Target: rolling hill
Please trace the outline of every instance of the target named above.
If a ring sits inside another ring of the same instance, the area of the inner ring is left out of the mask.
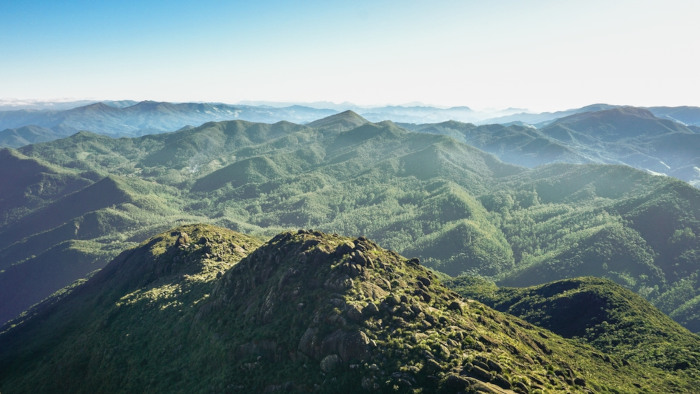
[[[505,162],[531,167],[561,162],[579,163],[623,164],[659,175],[674,176],[696,186],[700,185],[700,159],[700,133],[698,129],[672,120],[656,117],[650,110],[633,107],[615,107],[604,109],[589,107],[584,111],[554,119],[538,128],[520,125],[486,125],[478,126],[453,121],[434,124],[407,124],[402,126],[418,132],[447,135],[495,155]]]
[[[686,279],[698,274],[697,258],[700,227],[700,191],[672,178],[655,176],[624,166],[558,164],[529,169],[504,163],[492,155],[441,134],[411,132],[391,122],[372,123],[349,111],[318,122],[316,127],[285,122],[266,124],[241,121],[214,122],[176,132],[120,139],[84,132],[59,140],[1,152],[0,169],[25,164],[23,182],[10,181],[13,171],[1,172],[7,195],[34,202],[31,206],[10,208],[0,230],[2,267],[0,280],[25,290],[35,296],[31,299],[6,294],[0,299],[7,311],[23,310],[89,271],[102,267],[116,254],[149,235],[182,223],[205,222],[264,237],[292,228],[316,228],[330,233],[361,234],[399,252],[420,258],[425,265],[454,276],[464,273],[482,274],[504,285],[533,285],[583,275],[609,278],[659,304],[666,313],[696,331],[698,295]],[[50,289],[35,277],[51,277],[51,271],[44,272],[42,256],[59,243],[70,253],[56,253],[55,265],[69,264],[78,252],[86,263],[61,285]],[[54,192],[45,194],[46,175],[60,180]],[[2,317],[3,322],[17,315],[7,312]],[[32,271],[32,279],[18,273]]]
[[[457,121],[464,120],[484,123],[483,115],[465,107],[443,109],[428,107],[393,107],[357,108],[365,116],[375,122],[390,120],[401,123],[402,128],[425,133],[446,135],[495,155],[505,162],[528,167],[534,167],[558,162],[624,164],[656,174],[672,176],[700,186],[700,128],[694,121],[699,109],[692,107],[662,107],[642,108],[596,104],[572,110],[538,114],[512,114],[504,118],[495,118],[479,126]],[[0,146],[19,148],[28,144],[51,141],[84,131],[115,137],[131,137],[190,129],[208,122],[234,119],[270,123],[284,120],[308,125],[313,128],[326,128],[326,124],[347,131],[369,121],[352,111],[338,112],[334,109],[321,109],[296,105],[283,107],[198,103],[126,102],[99,102],[68,109],[25,109],[0,112]],[[425,123],[437,119],[440,123]]]
[[[566,338],[578,338],[606,353],[620,354],[627,362],[649,364],[669,371],[700,368],[700,338],[679,325],[638,295],[611,281],[592,277],[584,277],[562,280],[525,288],[497,287],[492,283],[476,277],[458,277],[445,283],[466,298],[478,300],[495,309],[524,319],[531,323],[552,331]]]
[[[80,131],[88,131],[115,137],[131,137],[178,130],[186,126],[198,126],[207,122],[240,119],[257,122],[273,122],[284,120],[299,122],[306,122],[330,115],[337,111],[298,106],[290,106],[279,108],[260,106],[231,105],[210,103],[176,103],[144,101],[136,103],[128,102],[123,105],[119,102],[98,102],[67,109],[46,110],[26,109],[0,111],[0,141],[0,146],[15,147],[66,137]]]

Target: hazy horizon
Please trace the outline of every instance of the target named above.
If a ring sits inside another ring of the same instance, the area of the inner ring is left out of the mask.
[[[135,103],[152,101],[176,104],[193,103],[221,104],[234,106],[238,105],[245,106],[266,106],[278,108],[293,106],[304,106],[319,109],[349,110],[360,109],[371,110],[392,107],[422,107],[440,109],[449,109],[468,108],[476,113],[489,114],[525,112],[530,112],[534,113],[563,111],[576,109],[581,107],[558,107],[536,111],[528,108],[506,107],[483,107],[467,105],[448,106],[417,102],[374,104],[359,104],[351,102],[340,102],[318,101],[309,102],[297,101],[240,100],[236,102],[210,101],[199,100],[179,101],[156,100],[148,99],[137,100],[126,98],[117,99],[107,98],[72,98],[26,99],[0,98],[0,107],[35,108],[49,108],[54,105],[60,108],[68,108],[60,104],[76,104],[77,107],[101,102],[105,103],[131,101]],[[626,104],[604,103],[590,103],[583,106],[602,104],[617,106],[626,106]]]
[[[538,1],[458,2],[443,0],[427,3],[415,1],[346,2],[332,1],[319,4],[291,4],[279,1],[243,2],[197,2],[148,0],[137,2],[37,1],[5,3],[0,18],[5,34],[0,35],[0,48],[6,57],[0,66],[0,100],[138,100],[235,103],[257,101],[299,103],[330,102],[370,107],[421,102],[431,106],[505,109],[513,107],[537,112],[569,109],[596,103],[641,106],[700,106],[700,79],[696,75],[700,60],[689,53],[700,30],[693,18],[700,13],[700,4],[689,0],[657,1]]]

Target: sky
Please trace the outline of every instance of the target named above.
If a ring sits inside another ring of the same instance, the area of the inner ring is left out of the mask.
[[[557,1],[552,0],[308,1],[125,0],[117,1],[16,1],[0,0],[0,99],[41,100],[77,99],[236,102],[249,101],[304,102],[349,102],[360,105],[396,105],[416,103],[438,106],[467,106],[478,109],[515,107],[538,111],[568,109],[595,103],[646,106],[700,105],[700,0],[581,0]]]

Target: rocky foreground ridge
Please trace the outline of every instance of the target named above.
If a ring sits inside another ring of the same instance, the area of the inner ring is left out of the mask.
[[[525,321],[464,298],[441,284],[437,276],[414,259],[407,259],[362,237],[352,238],[302,230],[279,234],[264,244],[255,238],[208,225],[183,226],[159,235],[120,255],[97,275],[47,301],[3,328],[0,337],[0,392],[179,392],[521,392],[692,391],[695,371],[670,372],[645,364],[632,363],[574,340],[564,338]]]

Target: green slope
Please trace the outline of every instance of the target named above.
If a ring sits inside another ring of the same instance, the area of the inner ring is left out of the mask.
[[[533,127],[495,124],[478,126],[471,124],[451,121],[434,124],[421,124],[417,125],[407,124],[407,128],[416,132],[446,135],[495,155],[506,162],[529,167],[534,167],[555,162],[584,163],[590,162],[590,159],[565,144],[543,134]]]
[[[29,144],[54,140],[60,138],[60,135],[50,129],[32,125],[28,125],[20,127],[5,129],[0,132],[0,147],[6,147],[15,148],[27,145]]]
[[[344,131],[354,129],[369,122],[361,116],[352,111],[345,111],[338,114],[332,115],[328,117],[316,120],[307,124],[309,127],[325,129],[329,129],[333,131]]]
[[[432,272],[364,238],[350,238],[311,231],[281,233],[260,247],[256,239],[224,229],[207,226],[187,226],[165,232],[124,253],[88,281],[43,304],[0,334],[0,389],[4,392],[129,392],[216,391],[261,392],[269,391],[370,392],[520,392],[545,391],[558,392],[693,391],[698,372],[696,367],[670,372],[645,362],[627,363],[623,358],[536,327],[517,318],[493,310],[476,301],[467,301],[443,286]]]
[[[390,122],[353,124],[358,120],[352,113],[324,120],[322,126],[312,127],[288,123],[262,124],[239,121],[212,123],[178,132],[119,140],[84,132],[62,140],[24,147],[17,154],[93,182],[107,177],[115,182],[108,198],[125,197],[121,202],[93,200],[78,199],[67,206],[60,205],[65,193],[41,202],[40,209],[59,217],[48,225],[39,219],[38,208],[14,211],[13,222],[0,227],[0,233],[8,235],[0,254],[4,266],[22,264],[57,243],[77,239],[99,243],[96,256],[130,246],[141,236],[189,221],[207,222],[266,237],[288,228],[316,228],[331,233],[362,234],[406,255],[420,257],[425,264],[454,275],[464,272],[486,275],[504,284],[529,285],[580,275],[593,275],[612,279],[652,300],[663,300],[664,310],[682,321],[695,322],[692,307],[698,294],[675,289],[678,283],[697,272],[700,194],[686,184],[621,166],[557,164],[531,170],[503,163],[493,156],[443,135],[410,132]]]
[[[85,179],[78,174],[47,162],[40,158],[28,157],[15,150],[9,149],[0,149],[0,184],[2,184],[2,193],[0,193],[0,223],[7,225],[30,212],[66,195],[81,189],[91,183],[89,179]]]
[[[552,116],[537,129],[531,126],[494,124],[477,126],[453,121],[434,124],[405,124],[407,128],[424,133],[447,135],[495,155],[505,162],[532,167],[560,162],[573,163],[600,163],[623,164],[654,173],[674,176],[696,185],[700,177],[692,168],[699,166],[700,135],[695,128],[676,121],[662,109],[657,112],[635,107],[614,107],[601,105],[585,108],[572,114],[561,113],[559,120]]]
[[[526,288],[498,288],[483,279],[460,277],[447,283],[463,296],[479,300],[496,309],[522,318],[533,324],[546,328],[566,338],[578,338],[607,353],[618,355],[628,362],[651,365],[670,371],[698,369],[700,365],[700,338],[679,325],[638,295],[608,280],[589,277],[569,279]]]
[[[31,256],[19,263],[0,270],[0,297],[3,301],[0,305],[0,316],[3,320],[7,320],[18,315],[34,304],[39,302],[47,296],[61,289],[78,278],[82,278],[102,267],[101,261],[112,257],[116,251],[109,253],[102,251],[98,243],[87,241],[71,240],[57,243],[42,251],[36,256]]]
[[[69,195],[42,209],[36,211],[24,217],[20,220],[5,228],[0,233],[0,248],[5,247],[29,235],[43,232],[61,225],[73,218],[81,216],[91,211],[114,205],[127,203],[132,201],[131,194],[127,188],[113,177],[107,177],[79,191]]]

